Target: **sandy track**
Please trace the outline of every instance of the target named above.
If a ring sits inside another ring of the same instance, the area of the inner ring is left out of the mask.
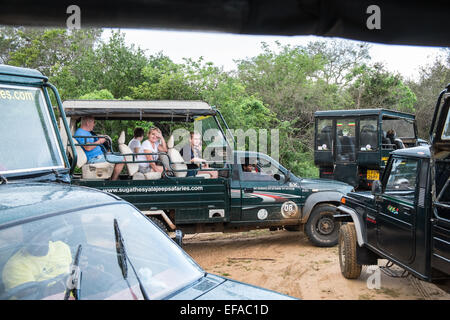
[[[348,280],[341,276],[338,259],[338,247],[320,248],[311,245],[304,234],[300,232],[258,230],[248,232],[227,234],[213,233],[186,235],[184,239],[184,248],[206,271],[233,279],[281,292],[298,298],[315,300],[322,299],[356,300],[361,299],[367,300],[390,299],[450,299],[450,294],[434,285],[410,277],[406,278],[394,278],[386,276],[383,272],[379,272],[379,289],[368,289],[367,279],[372,287],[377,284],[374,280],[374,272],[364,267],[360,278],[356,280]]]

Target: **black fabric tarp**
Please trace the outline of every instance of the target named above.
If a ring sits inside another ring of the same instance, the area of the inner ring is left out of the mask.
[[[68,18],[67,7],[76,4],[80,9],[81,27],[153,28],[201,31],[215,31],[244,34],[289,35],[311,35],[346,38],[380,43],[434,46],[450,46],[450,40],[448,24],[450,2],[446,0],[425,1],[383,0],[282,0],[275,1],[263,0],[194,0],[182,1],[178,0],[82,1],[49,1],[45,2],[16,0],[16,1],[1,1],[0,20],[1,25],[51,26],[66,27]],[[368,29],[367,24],[374,12],[367,9],[373,4],[379,7],[380,29]]]

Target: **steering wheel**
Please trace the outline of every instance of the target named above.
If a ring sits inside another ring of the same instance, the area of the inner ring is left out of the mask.
[[[47,296],[52,295],[51,291],[59,292],[65,290],[66,286],[66,279],[68,274],[64,273],[50,279],[42,281],[32,281],[21,284],[4,292],[4,293],[0,295],[0,300],[8,300],[14,297],[21,299],[32,300],[40,299]],[[49,288],[48,285],[52,283],[54,283]]]

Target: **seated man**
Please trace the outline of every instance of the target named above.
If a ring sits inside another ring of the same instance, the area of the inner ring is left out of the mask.
[[[14,298],[29,298],[38,299],[65,292],[65,282],[69,274],[72,261],[72,257],[70,247],[65,243],[61,241],[50,241],[48,228],[39,226],[40,222],[33,222],[23,225],[24,246],[20,249],[9,259],[4,268],[2,275],[2,280],[5,286],[6,293],[10,292]],[[29,287],[18,287],[26,284],[29,283]]]
[[[125,161],[124,157],[118,156],[111,154],[106,154],[106,159],[101,146],[106,140],[105,138],[87,138],[93,136],[91,132],[95,126],[95,119],[90,116],[86,116],[81,119],[81,125],[76,131],[74,135],[76,140],[81,144],[94,144],[96,145],[82,146],[85,151],[87,159],[87,163],[91,163],[106,162],[107,160],[112,162],[117,161]],[[124,163],[117,163],[115,165],[113,174],[110,180],[117,180],[123,168]]]
[[[199,174],[204,173],[209,174],[213,179],[218,178],[218,171],[210,171],[202,170],[197,172],[196,168],[199,169],[198,163],[202,163],[202,168],[209,168],[209,167],[205,160],[201,158],[202,149],[201,144],[202,146],[202,141],[201,134],[197,132],[190,132],[190,144],[183,147],[180,151],[180,153],[183,157],[186,163],[188,162],[187,166],[189,170],[187,176],[195,176],[198,172]],[[184,152],[187,154],[183,155],[183,153]]]

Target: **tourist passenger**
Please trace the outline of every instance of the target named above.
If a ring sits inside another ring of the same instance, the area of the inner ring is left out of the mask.
[[[95,121],[94,117],[86,116],[81,119],[81,125],[76,131],[74,136],[79,138],[74,138],[81,144],[94,144],[96,145],[82,146],[84,150],[87,158],[87,163],[92,163],[109,162],[115,162],[124,161],[124,157],[106,153],[106,155],[100,146],[107,140],[104,138],[97,138],[93,137],[92,132],[95,126]],[[113,174],[110,180],[117,180],[123,168],[124,163],[115,163]]]

